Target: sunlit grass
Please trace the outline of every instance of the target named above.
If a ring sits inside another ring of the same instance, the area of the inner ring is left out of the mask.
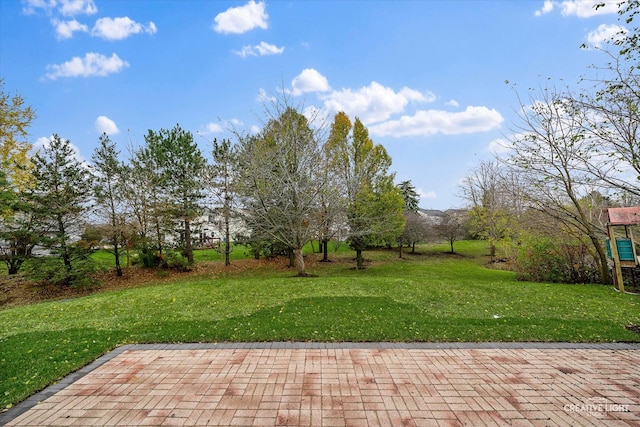
[[[0,310],[0,407],[16,402],[122,343],[163,342],[275,341],[555,341],[590,342],[639,341],[640,335],[625,330],[625,324],[640,323],[639,296],[618,294],[610,287],[595,285],[570,285],[517,282],[514,273],[484,268],[486,245],[482,242],[456,242],[456,254],[447,254],[448,245],[419,247],[417,255],[406,252],[402,260],[395,251],[367,251],[368,267],[363,271],[354,270],[353,253],[343,249],[329,253],[333,263],[310,263],[309,271],[315,277],[299,278],[290,270],[273,271],[265,268],[218,275],[187,276],[171,283],[103,293],[75,299]],[[200,253],[197,259],[207,259],[208,254]]]

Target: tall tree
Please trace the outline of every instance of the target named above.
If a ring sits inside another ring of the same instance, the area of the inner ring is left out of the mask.
[[[316,168],[322,164],[322,149],[317,134],[311,128],[306,117],[287,104],[285,100],[274,105],[268,122],[258,137],[245,137],[241,139],[242,173],[242,185],[245,198],[245,208],[247,224],[256,234],[268,236],[292,249],[295,259],[295,264],[299,276],[306,276],[306,272],[302,248],[319,230],[322,216],[320,210],[319,201],[327,188]]]
[[[462,198],[467,201],[469,209],[469,221],[472,233],[482,239],[488,239],[490,246],[490,255],[493,262],[496,250],[496,243],[502,239],[509,238],[514,234],[518,216],[525,205],[523,187],[518,183],[517,175],[504,166],[503,167],[497,159],[492,161],[483,161],[476,167],[472,168],[461,184]]]
[[[4,80],[0,78],[0,164],[8,182],[16,189],[22,189],[27,186],[30,179],[30,171],[29,152],[32,146],[25,140],[28,134],[27,129],[35,117],[33,109],[25,103],[24,99],[19,95],[12,96],[4,90]]]
[[[193,219],[199,215],[202,209],[201,202],[204,196],[202,175],[206,166],[206,160],[195,142],[191,133],[176,125],[172,130],[162,129],[156,133],[150,129],[145,137],[148,152],[154,159],[160,175],[160,187],[165,191],[169,202],[167,206],[172,217],[180,220],[180,233],[183,246],[183,252],[189,264],[194,264],[193,247],[191,235],[191,224]]]
[[[61,260],[63,267],[62,272],[56,272],[54,280],[62,284],[71,284],[83,274],[76,266],[87,259],[87,252],[73,243],[81,234],[89,210],[92,193],[92,176],[88,167],[77,159],[75,151],[69,140],[61,139],[58,135],[54,135],[48,146],[46,146],[32,158],[33,165],[33,175],[35,179],[34,198],[39,224],[43,233],[41,243],[47,249]]]
[[[382,145],[376,145],[369,137],[368,130],[358,118],[353,125],[344,112],[339,112],[334,118],[328,143],[328,151],[332,153],[332,160],[335,169],[343,181],[345,191],[346,217],[349,229],[349,240],[352,247],[356,252],[356,262],[358,270],[364,267],[362,253],[369,245],[394,242],[401,233],[404,225],[403,213],[405,205],[401,192],[393,183],[394,175],[388,172],[392,160]]]
[[[93,167],[95,172],[96,184],[94,190],[95,197],[98,204],[106,217],[108,225],[107,229],[108,239],[114,258],[116,271],[116,275],[120,277],[123,273],[120,260],[123,250],[123,211],[120,200],[122,176],[122,166],[118,158],[119,153],[107,134],[102,134],[99,139],[100,145],[96,148],[92,157]]]
[[[222,215],[224,231],[224,245],[225,265],[230,265],[230,246],[231,242],[230,227],[234,214],[234,206],[236,199],[236,189],[238,178],[238,156],[236,146],[232,145],[230,139],[224,139],[219,142],[214,138],[213,145],[213,163],[210,168],[209,185],[212,190],[215,201],[219,208]]]
[[[143,265],[149,267],[159,265],[163,257],[164,243],[164,234],[167,222],[166,203],[166,196],[161,187],[161,180],[160,169],[152,150],[147,145],[135,150],[131,150],[129,164],[124,166],[122,170],[125,202],[135,218],[135,226],[136,230],[135,245],[141,252]]]
[[[586,119],[584,110],[578,107],[565,95],[549,89],[541,92],[537,99],[533,100],[526,106],[521,103],[521,113],[519,123],[511,141],[512,149],[506,164],[520,175],[527,184],[529,202],[531,206],[561,221],[567,226],[579,231],[590,241],[593,256],[599,267],[602,283],[610,283],[610,277],[605,250],[602,245],[604,233],[592,219],[581,201],[588,191],[591,177],[584,169],[584,160],[591,143],[584,137],[583,124]]]
[[[414,242],[413,237],[416,237],[416,232],[419,230],[415,226],[419,224],[416,220],[417,213],[419,208],[419,197],[417,192],[410,180],[399,182],[398,187],[401,192],[405,204],[404,211],[405,225],[402,233],[398,238],[399,259],[403,257],[403,252],[404,244]],[[412,226],[410,230],[407,230],[408,221],[412,222]]]
[[[414,185],[412,184],[410,180],[399,182],[398,187],[402,194],[405,204],[405,212],[417,212],[419,208],[419,196]]]
[[[334,168],[330,144],[326,141],[323,146],[322,164],[318,165],[317,170],[326,186],[326,190],[319,195],[320,213],[318,236],[321,245],[320,249],[323,255],[322,262],[329,262],[329,242],[333,240],[343,241],[342,236],[346,235],[346,217],[343,209],[344,205],[344,187],[341,179]]]
[[[38,241],[33,205],[30,200],[30,188],[18,190],[11,185],[4,171],[0,169],[0,210],[1,214],[0,231],[0,259],[6,264],[8,273],[12,275],[17,274],[25,261],[32,256],[32,252]]]
[[[31,163],[29,157],[31,146],[26,140],[28,134],[27,129],[36,114],[20,95],[11,95],[4,90],[4,81],[0,78],[0,184],[2,195],[0,202],[0,257],[7,266],[9,274],[17,274],[25,260],[29,257],[36,243],[32,207],[28,200],[28,194],[32,186]]]

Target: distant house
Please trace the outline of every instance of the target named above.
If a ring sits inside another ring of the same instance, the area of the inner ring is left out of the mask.
[[[201,215],[193,219],[190,223],[192,244],[196,247],[208,247],[215,246],[225,241],[225,227],[223,215],[220,210],[214,209],[206,209]],[[237,236],[247,234],[247,231],[242,220],[237,215],[232,217],[229,225],[230,239],[232,243]],[[176,221],[175,237],[169,239],[173,244],[183,239],[183,233],[184,221]]]
[[[435,225],[439,223],[445,214],[445,212],[438,210],[425,209],[419,208],[417,213],[423,218],[431,225]]]

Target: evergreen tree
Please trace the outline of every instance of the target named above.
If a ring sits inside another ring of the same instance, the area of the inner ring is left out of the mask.
[[[201,202],[204,196],[202,175],[206,167],[206,160],[193,139],[193,135],[177,126],[170,130],[161,129],[158,133],[149,130],[145,138],[147,144],[146,151],[155,164],[160,186],[167,199],[166,209],[168,209],[169,216],[180,221],[179,233],[183,248],[183,253],[190,265],[194,263],[191,230],[192,220],[202,212]]]
[[[114,259],[116,271],[116,275],[120,277],[123,273],[120,261],[123,249],[123,225],[121,204],[119,195],[121,191],[122,167],[118,159],[118,152],[114,143],[113,144],[106,133],[100,136],[100,144],[95,150],[92,159],[95,172],[96,181],[96,185],[94,189],[96,200],[107,220],[107,237]]]
[[[405,212],[417,212],[419,208],[419,196],[415,188],[409,179],[398,184],[398,188],[399,188],[402,194],[405,204]]]
[[[238,170],[237,149],[231,145],[231,140],[225,139],[219,142],[214,138],[213,145],[213,164],[210,169],[210,187],[217,202],[223,219],[224,233],[224,245],[225,265],[230,265],[230,225],[234,212],[234,206],[238,176]]]
[[[61,139],[58,135],[54,135],[49,145],[45,147],[32,158],[35,183],[33,198],[41,239],[40,244],[62,263],[62,270],[55,264],[51,269],[40,267],[39,272],[45,274],[45,278],[57,283],[68,285],[75,283],[83,277],[86,272],[84,268],[88,258],[86,250],[74,244],[79,238],[83,230],[84,222],[91,207],[90,202],[92,194],[92,176],[87,166],[79,161],[69,140]]]

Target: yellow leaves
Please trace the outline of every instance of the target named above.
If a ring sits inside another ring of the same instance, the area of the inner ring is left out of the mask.
[[[4,82],[0,79],[0,163],[9,180],[17,189],[21,190],[27,187],[31,180],[30,164],[28,153],[31,148],[31,144],[20,139],[26,138],[27,133],[26,129],[34,118],[35,114],[30,106],[26,106],[23,98],[17,94],[11,97],[4,90]]]

